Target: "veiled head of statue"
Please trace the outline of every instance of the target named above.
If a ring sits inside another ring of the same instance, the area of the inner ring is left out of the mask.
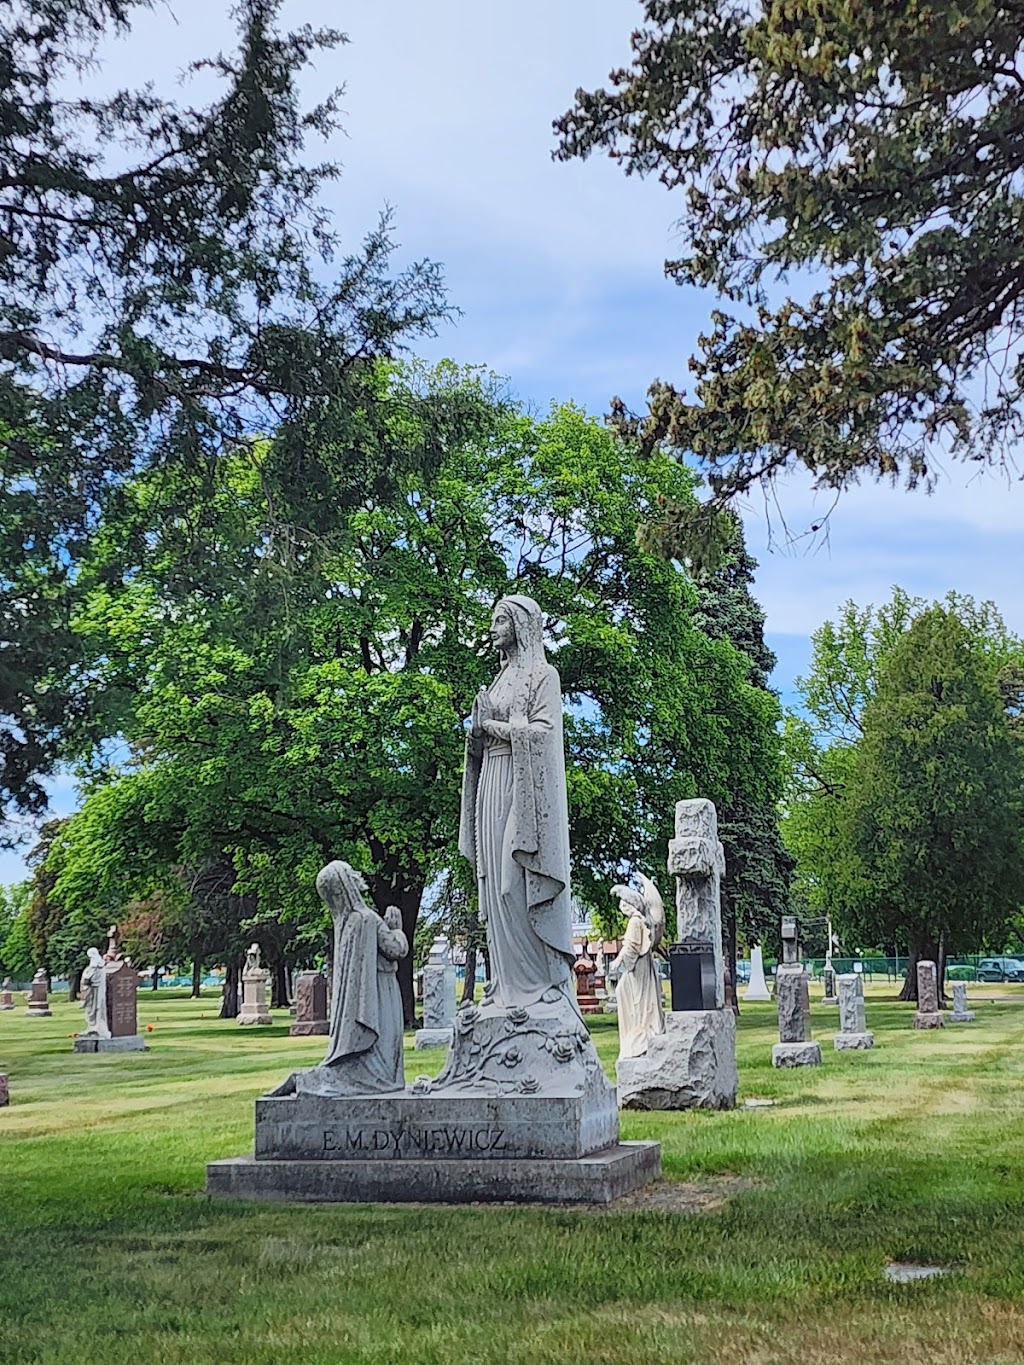
[[[349,912],[363,907],[365,903],[363,897],[368,889],[362,875],[342,860],[334,860],[321,869],[316,878],[316,889],[319,895],[332,911]]]
[[[495,608],[494,615],[496,624],[503,616],[510,622],[521,666],[541,666],[546,660],[543,641],[544,619],[539,605],[529,596],[515,594],[500,599]],[[503,656],[509,651],[502,649]]]
[[[102,955],[97,948],[92,947],[87,950],[90,966],[104,966],[104,961]]]

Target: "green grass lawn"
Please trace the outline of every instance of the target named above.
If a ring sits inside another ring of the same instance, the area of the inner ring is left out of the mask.
[[[758,1362],[1020,1362],[1024,1350],[1024,993],[978,1007],[977,1023],[924,1034],[911,1030],[912,1007],[891,1003],[875,988],[867,1005],[878,1046],[867,1054],[835,1054],[830,1045],[838,1014],[816,1005],[814,1023],[825,1057],[821,1069],[773,1073],[769,1061],[775,1026],[772,1005],[746,1006],[739,1026],[741,1097],[771,1097],[775,1106],[727,1113],[623,1114],[622,1136],[660,1140],[666,1180],[743,1189],[703,1212],[541,1210],[503,1207],[261,1206],[213,1203],[203,1193],[205,1161],[251,1148],[254,1096],[323,1053],[323,1039],[290,1039],[286,1014],[272,1028],[246,1029],[216,1019],[217,1001],[140,994],[140,1024],[153,1024],[149,1053],[78,1057],[70,1047],[81,1013],[58,998],[52,1019],[28,1020],[23,1009],[0,1014],[0,1069],[9,1071],[13,1104],[0,1113],[0,1363],[22,1365],[61,1361],[265,1365],[283,1362],[517,1362]],[[949,1278],[896,1287],[881,1279],[889,1259],[923,1259],[958,1268]],[[611,1071],[617,1046],[614,1022],[598,1018],[592,1030]],[[407,1075],[438,1070],[441,1053],[414,1053],[409,1043]]]

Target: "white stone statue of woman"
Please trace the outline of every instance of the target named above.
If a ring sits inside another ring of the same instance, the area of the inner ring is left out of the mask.
[[[641,875],[642,893],[623,885],[612,887],[612,895],[618,898],[627,921],[622,948],[610,967],[610,974],[617,979],[616,988],[620,1042],[619,1058],[643,1056],[647,1052],[650,1038],[665,1031],[662,991],[653,956],[663,937],[665,919],[663,901],[654,883]]]
[[[293,1074],[274,1094],[285,1095],[295,1091],[323,1095],[358,1095],[387,1093],[404,1090],[403,1037],[403,1012],[396,965],[409,951],[409,943],[401,927],[401,912],[391,906],[382,917],[366,900],[367,886],[362,876],[344,861],[335,860],[323,868],[316,879],[316,889],[331,911],[334,927],[332,1003],[329,1050],[321,1066]]]
[[[573,961],[568,820],[560,680],[556,669],[547,662],[543,644],[543,618],[538,604],[528,597],[515,595],[501,599],[495,609],[490,633],[501,657],[501,670],[489,687],[481,689],[474,703],[464,771],[459,848],[475,869],[481,919],[485,923],[490,963],[489,1002],[498,1007],[526,1007],[555,990],[572,1000],[571,969]]]
[[[88,949],[88,964],[82,973],[81,986],[83,993],[83,1001],[82,1006],[85,1014],[86,1028],[83,1036],[109,1039],[111,1035],[107,1020],[107,1010],[106,971],[104,958],[97,948],[93,947]]]

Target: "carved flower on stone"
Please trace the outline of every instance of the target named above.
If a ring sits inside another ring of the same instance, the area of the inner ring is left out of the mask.
[[[499,1059],[501,1064],[507,1067],[512,1068],[520,1064],[523,1059],[523,1053],[518,1047],[510,1046],[505,1051]]]
[[[472,1032],[478,1017],[479,1010],[474,1005],[465,1005],[458,1009],[455,1016],[454,1027],[457,1034],[465,1036]]]
[[[520,1026],[526,1023],[529,1018],[529,1011],[520,1006],[512,1006],[507,1009],[506,1014],[507,1019],[513,1026]]]
[[[432,1079],[424,1075],[421,1075],[416,1077],[411,1087],[412,1092],[416,1094],[430,1094],[432,1089]]]
[[[572,1058],[576,1049],[573,1038],[566,1034],[560,1034],[552,1041],[551,1054],[560,1062],[567,1062]]]
[[[522,1093],[529,1094],[536,1093],[540,1088],[540,1083],[534,1076],[529,1075],[521,1078],[519,1084],[519,1088]]]

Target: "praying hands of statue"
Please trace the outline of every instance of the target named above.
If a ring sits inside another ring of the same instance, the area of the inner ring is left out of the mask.
[[[485,726],[493,717],[493,704],[488,689],[484,685],[478,692],[474,700],[471,721],[471,731],[474,737],[480,738],[485,732]]]

